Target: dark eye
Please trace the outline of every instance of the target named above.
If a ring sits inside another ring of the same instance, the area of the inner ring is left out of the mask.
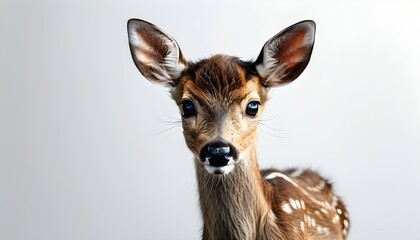
[[[261,104],[257,101],[253,101],[249,102],[246,108],[246,114],[252,117],[255,117],[257,115],[259,106]]]
[[[182,102],[182,113],[183,117],[187,118],[195,115],[196,114],[196,110],[194,104],[190,101],[187,100]]]

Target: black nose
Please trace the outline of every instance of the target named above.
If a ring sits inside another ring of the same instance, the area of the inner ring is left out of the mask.
[[[219,141],[217,142],[213,142],[206,145],[201,149],[200,154],[200,158],[202,162],[204,162],[208,161],[211,167],[212,166],[218,167],[225,166],[226,166],[230,160],[236,160],[237,158],[237,152],[234,146],[230,144],[223,142]]]

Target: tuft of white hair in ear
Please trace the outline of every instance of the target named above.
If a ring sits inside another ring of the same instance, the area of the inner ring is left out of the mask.
[[[165,43],[169,50],[167,55],[164,58],[163,65],[166,70],[171,77],[174,78],[178,78],[182,75],[181,74],[185,68],[185,64],[179,61],[180,57],[180,53],[179,48],[175,41],[174,39],[172,42],[166,41]]]

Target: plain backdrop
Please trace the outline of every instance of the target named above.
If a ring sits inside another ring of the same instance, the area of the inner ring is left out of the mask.
[[[175,38],[187,58],[195,60],[219,53],[238,56],[244,59],[255,59],[266,40],[289,25],[310,18],[317,23],[316,42],[311,61],[303,74],[292,84],[275,90],[265,111],[257,142],[260,166],[284,168],[294,166],[309,167],[318,170],[333,181],[338,193],[347,203],[351,217],[350,240],[419,239],[420,162],[420,5],[418,1],[287,1],[272,0],[252,1],[166,1],[160,0],[112,1],[58,1],[0,0],[0,239],[36,240],[79,239],[199,239],[201,223],[192,158],[184,143],[178,110],[165,88],[151,84],[141,76],[132,62],[128,46],[126,23],[129,18],[142,18],[158,25]]]

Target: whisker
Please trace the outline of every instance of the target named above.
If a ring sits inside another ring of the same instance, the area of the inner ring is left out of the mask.
[[[170,119],[172,120],[165,120],[160,117],[158,117],[158,119],[159,121],[164,123],[168,125],[172,125],[181,123],[183,121],[179,118],[175,118],[167,116],[165,117]]]
[[[271,127],[266,124],[262,122],[258,121],[258,124],[264,127],[274,131],[281,132],[285,132],[285,130],[275,128]]]
[[[234,172],[231,172],[235,174],[233,175],[236,179],[238,182],[238,183],[242,184],[242,187],[244,185],[242,181],[240,175],[239,177],[238,173]]]
[[[207,174],[204,174],[203,184],[202,185],[199,190],[199,192],[202,192],[208,183],[209,179],[209,178]]]
[[[158,117],[159,120],[157,121],[164,123],[165,125],[169,125],[169,127],[161,131],[159,131],[151,135],[153,137],[154,137],[161,134],[169,132],[172,130],[177,128],[182,129],[182,120],[178,118],[174,118],[172,117],[166,116],[166,118],[174,119],[172,120],[165,120],[160,117]],[[175,131],[167,135],[165,139],[174,134],[180,131]]]
[[[229,178],[229,179],[237,193],[240,194],[240,191],[234,180],[238,180],[238,178],[235,172],[233,170],[232,173],[233,179]]]
[[[285,131],[286,130],[281,130],[270,127],[265,124],[264,124],[259,121],[257,122],[258,126],[261,126],[261,128],[259,128],[262,132],[267,134],[273,137],[280,138],[278,139],[285,138],[285,137],[280,136],[276,134],[269,132],[272,131],[275,131],[279,133],[284,133]],[[267,130],[271,130],[269,131]]]
[[[276,138],[281,139],[283,139],[287,137],[282,137],[278,135],[273,134],[267,131],[262,128],[259,129],[264,133]]]
[[[267,122],[271,121],[277,118],[275,117],[271,117],[273,118],[268,118],[260,119],[257,121]]]
[[[180,127],[180,123],[178,123],[164,130],[158,132],[152,135],[153,137],[158,135],[161,134],[165,133],[174,129],[178,127]]]
[[[211,183],[210,182],[210,187],[208,192],[207,194],[207,198],[208,200],[210,196],[213,188],[215,184],[215,181],[212,175],[209,174]]]

